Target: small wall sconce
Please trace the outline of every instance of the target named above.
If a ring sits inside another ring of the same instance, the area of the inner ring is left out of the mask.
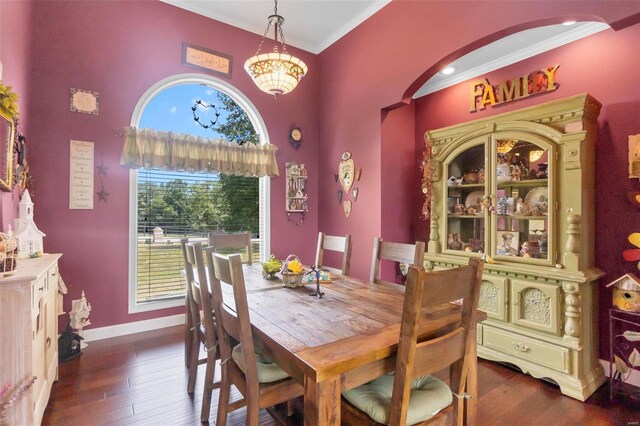
[[[640,178],[640,134],[635,135],[629,135],[629,178]]]

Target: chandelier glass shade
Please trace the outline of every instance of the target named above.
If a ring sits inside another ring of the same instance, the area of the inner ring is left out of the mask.
[[[288,93],[295,89],[298,83],[306,74],[308,69],[305,63],[300,59],[291,55],[287,52],[282,27],[284,23],[284,18],[277,14],[277,0],[275,2],[275,14],[268,17],[268,24],[261,43],[255,55],[246,60],[244,67],[246,71],[260,90],[276,96]],[[272,53],[260,53],[263,44],[272,25],[274,26],[274,44]]]

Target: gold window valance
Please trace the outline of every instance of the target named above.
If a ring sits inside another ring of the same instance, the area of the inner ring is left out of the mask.
[[[275,157],[277,146],[270,144],[263,145],[248,143],[241,145],[222,139],[207,139],[190,135],[130,127],[126,127],[125,132],[125,142],[122,153],[120,164],[126,167],[134,169],[141,168],[149,169],[154,168],[170,171],[201,172],[221,173],[235,175],[260,177],[265,176],[280,176]]]

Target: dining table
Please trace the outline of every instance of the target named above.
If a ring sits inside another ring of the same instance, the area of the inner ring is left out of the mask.
[[[285,288],[281,279],[268,280],[263,278],[261,264],[243,265],[251,325],[257,348],[272,359],[293,378],[304,386],[304,425],[339,425],[341,421],[341,392],[372,380],[395,369],[395,355],[399,338],[405,286],[396,284],[382,283],[375,284],[348,276],[331,276],[331,283],[321,284],[321,289],[324,294],[321,298],[310,294],[316,290],[316,282],[295,288]],[[420,323],[420,338],[440,335],[460,323],[461,306],[451,303],[446,303],[426,311]],[[476,347],[472,347],[465,392],[471,397],[459,400],[458,404],[465,405],[464,412],[468,424],[474,424],[477,398],[477,368]],[[233,295],[228,288],[223,295],[224,303],[233,307]],[[486,314],[478,310],[477,322],[486,319]],[[469,330],[475,342],[476,326]]]

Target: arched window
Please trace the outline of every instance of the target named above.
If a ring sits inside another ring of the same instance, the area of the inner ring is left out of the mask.
[[[164,308],[183,304],[185,282],[181,274],[183,266],[180,239],[186,237],[193,241],[206,242],[208,232],[251,232],[257,261],[264,259],[269,251],[268,213],[269,209],[268,178],[233,176],[216,173],[194,173],[148,169],[131,170],[130,222],[129,312],[138,312]],[[255,108],[247,98],[227,83],[212,77],[195,74],[185,74],[172,77],[156,84],[143,95],[135,109],[131,123],[133,127],[144,128],[210,138],[224,138],[233,143],[268,143],[266,128]]]

